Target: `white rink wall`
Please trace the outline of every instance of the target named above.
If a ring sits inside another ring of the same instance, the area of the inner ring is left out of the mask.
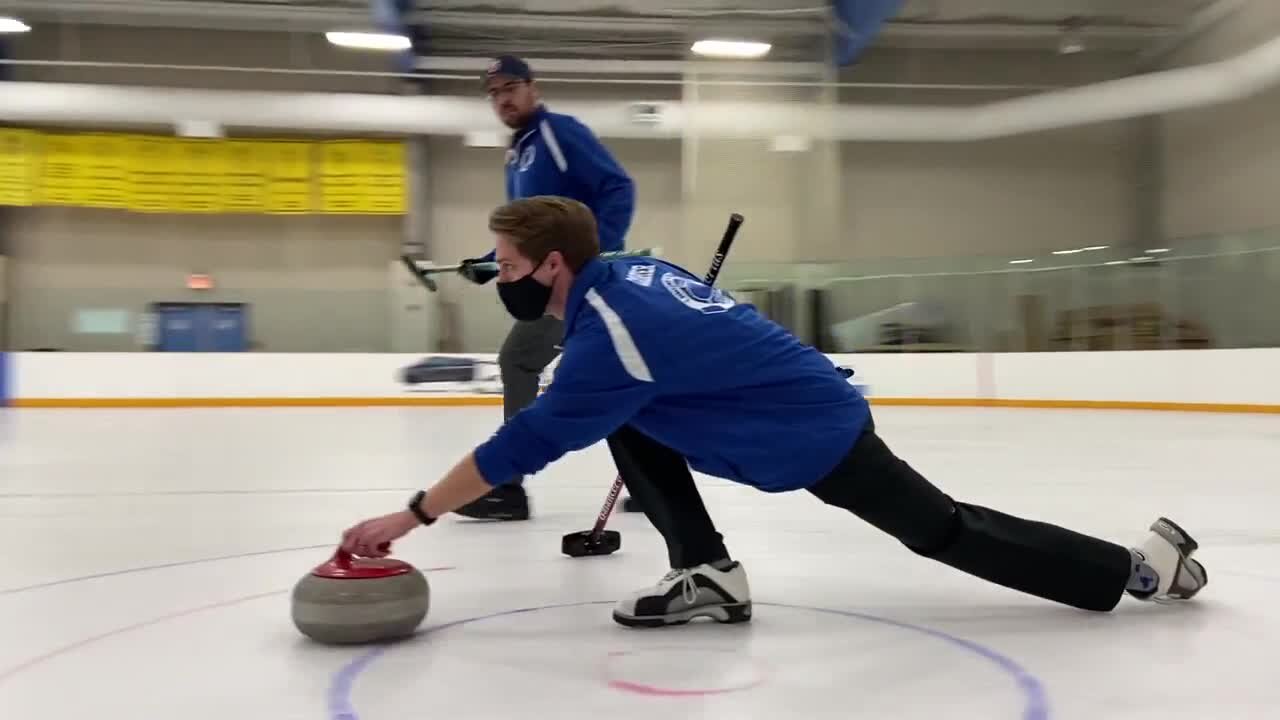
[[[501,402],[493,355],[321,354],[18,353],[7,356],[7,404],[30,407],[94,407],[236,405],[463,405]],[[831,355],[833,363],[855,368],[853,380],[875,403],[923,405],[1004,405],[1038,407],[1112,407],[1150,409],[1280,412],[1280,349],[980,354],[893,354]],[[477,362],[470,382],[402,383],[401,370],[428,357],[466,358]]]
[[[834,361],[854,367],[870,387],[868,395],[874,399],[966,400],[1027,401],[1033,405],[1042,400],[1044,406],[1122,403],[1145,404],[1248,405],[1273,406],[1280,412],[1280,349],[1261,349],[1014,353],[980,354],[902,354],[832,355]]]

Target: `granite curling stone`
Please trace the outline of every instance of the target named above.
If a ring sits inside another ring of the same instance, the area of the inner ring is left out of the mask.
[[[361,644],[388,641],[412,635],[425,618],[429,608],[429,587],[425,576],[410,564],[399,560],[356,558],[340,548],[329,561],[315,568],[295,585],[292,594],[292,617],[294,624],[303,635],[323,644]]]

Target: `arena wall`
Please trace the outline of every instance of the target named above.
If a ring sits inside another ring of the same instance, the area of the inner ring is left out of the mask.
[[[501,404],[501,388],[493,355],[244,353],[240,354],[99,353],[36,353],[12,353],[0,363],[0,398],[10,406],[32,408],[349,406],[468,406]],[[855,368],[854,381],[876,405],[1114,409],[1280,413],[1280,384],[1273,369],[1280,366],[1280,349],[1227,350],[976,354],[893,354],[831,355],[833,363]],[[405,382],[405,371],[430,357],[438,359],[431,369],[419,369],[414,382]]]

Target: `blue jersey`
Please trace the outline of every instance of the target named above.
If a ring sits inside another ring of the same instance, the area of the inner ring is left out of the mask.
[[[507,153],[506,172],[506,193],[508,201],[540,195],[553,195],[575,199],[589,207],[597,220],[601,252],[622,251],[625,246],[625,236],[633,219],[636,197],[634,182],[609,151],[585,125],[572,116],[551,112],[540,106],[524,127],[514,135]]]
[[[514,477],[533,474],[566,453],[591,446],[625,424],[683,455],[694,470],[773,492],[807,488],[826,476],[847,455],[869,418],[869,404],[826,357],[747,305],[675,266],[649,258],[589,261],[575,280],[567,300],[562,358],[550,387],[534,403],[510,419],[474,454],[482,477],[495,486]]]

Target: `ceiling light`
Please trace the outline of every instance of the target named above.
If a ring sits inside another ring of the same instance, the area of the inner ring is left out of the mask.
[[[10,17],[0,16],[0,33],[22,33],[29,32],[32,28],[16,18]]]
[[[1083,249],[1074,249],[1072,250],[1065,250],[1053,251],[1052,254],[1057,255],[1069,255],[1078,253],[1083,251]]]
[[[411,42],[408,37],[401,35],[381,33],[347,32],[341,32],[332,31],[325,34],[327,39],[332,44],[344,47],[373,50],[392,51],[406,50],[411,48]]]
[[[1089,246],[1081,249],[1084,251],[1097,251],[1107,249],[1111,246]]]
[[[1148,254],[1152,254],[1167,253],[1171,250],[1167,248],[1156,248],[1154,249],[1149,249],[1145,251]]]
[[[1104,264],[1106,265],[1120,265],[1129,264],[1129,261],[1123,260],[1117,260],[1113,261],[1109,261]]]
[[[1023,264],[1030,263],[1034,262],[1034,259],[1021,259],[1009,261],[1009,264]]]
[[[1074,37],[1066,37],[1061,42],[1059,46],[1059,53],[1065,55],[1077,54],[1084,51],[1085,47],[1082,41]]]
[[[1130,258],[1130,262],[1145,262],[1154,261],[1155,258],[1148,256],[1139,256],[1137,257]]]
[[[748,59],[761,58],[771,50],[771,44],[762,42],[723,40],[710,39],[697,41],[690,47],[693,53],[710,57]]]

